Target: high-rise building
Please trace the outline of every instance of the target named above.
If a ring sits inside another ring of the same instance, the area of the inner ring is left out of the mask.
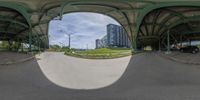
[[[114,25],[115,24],[111,24],[107,25],[107,31],[108,45],[110,47],[130,47],[130,45],[127,33],[126,32],[122,26]]]
[[[126,32],[123,28],[123,27],[113,24],[108,24],[107,27],[107,35],[105,36],[101,39],[97,39],[96,42],[96,48],[109,47],[125,47],[130,48],[130,44],[127,33]]]
[[[110,47],[116,46],[117,43],[119,39],[118,38],[119,33],[120,35],[120,30],[118,25],[110,24],[108,25],[107,26],[107,36],[108,44],[106,44]]]
[[[107,35],[105,36],[101,39],[96,39],[96,48],[100,48],[107,47]]]
[[[100,39],[96,39],[96,48],[100,48],[101,47],[100,42],[101,40]]]

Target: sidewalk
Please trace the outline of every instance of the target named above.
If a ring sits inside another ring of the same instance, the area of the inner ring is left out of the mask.
[[[14,64],[26,61],[30,60],[36,57],[34,57],[34,56],[30,54],[26,54],[13,52],[0,52],[0,57],[1,61],[0,59],[0,65],[5,65]]]
[[[158,54],[164,57],[177,62],[188,64],[200,65],[200,53],[195,54],[187,53],[182,53],[178,51],[174,51],[176,52],[172,52],[169,54],[165,54],[165,52],[161,52]]]

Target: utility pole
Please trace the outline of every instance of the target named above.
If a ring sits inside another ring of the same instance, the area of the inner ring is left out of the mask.
[[[69,37],[68,41],[69,39],[69,45],[68,43],[69,50],[71,47],[71,34],[68,34],[68,39]]]
[[[67,33],[65,30],[61,29],[59,30],[62,32],[64,32],[64,34],[68,35],[68,44],[69,50],[71,47],[71,35],[74,35],[71,33]],[[61,28],[61,27],[60,26],[60,28]]]
[[[88,49],[88,43],[86,47],[87,47],[87,51]]]

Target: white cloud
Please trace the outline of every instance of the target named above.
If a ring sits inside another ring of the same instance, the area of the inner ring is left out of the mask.
[[[54,20],[50,22],[49,28],[50,40],[50,44],[57,44],[61,45],[61,43],[68,45],[68,35],[66,34],[72,34],[71,41],[71,46],[74,48],[84,48],[88,47],[86,46],[87,44],[89,48],[95,48],[95,40],[104,36],[105,36],[106,32],[106,25],[112,23],[112,24],[116,24],[120,25],[115,20],[107,16],[101,14],[93,13],[70,13],[72,14],[67,14],[63,16],[63,20],[62,21]]]

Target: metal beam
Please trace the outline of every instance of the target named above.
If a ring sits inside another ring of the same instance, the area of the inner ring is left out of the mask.
[[[145,25],[146,35],[149,36],[149,32],[147,24],[146,19],[143,20],[144,24],[143,23],[144,27]]]
[[[187,16],[184,20],[180,19],[176,21],[172,24],[167,26],[167,28],[171,29],[176,26],[182,23],[187,23],[193,21],[200,21],[200,15],[197,16],[188,17]],[[167,29],[163,31],[164,32],[160,34],[160,37],[161,35],[162,37],[165,32],[166,30],[167,32]]]
[[[140,28],[139,32],[143,35],[141,36],[145,36],[145,35],[142,29]]]
[[[158,32],[154,32],[158,34],[159,34],[161,30],[161,29],[166,28],[166,31],[168,27],[166,27],[166,23],[168,23],[168,21],[174,17],[178,17],[182,20],[184,20],[185,16],[184,16],[179,12],[168,9],[163,9],[159,11],[161,14],[161,11],[168,11],[170,13],[169,16],[168,16],[164,19],[163,20],[161,23],[159,23],[161,27],[156,31]],[[153,30],[152,28],[153,32],[156,24],[159,25],[158,24],[154,22],[156,21],[153,21]],[[154,20],[155,20],[157,19],[160,14],[158,14],[156,15]]]
[[[12,19],[15,20],[18,16],[19,18],[20,14],[16,14]],[[9,23],[6,28],[7,31],[9,28],[12,24],[13,23]]]
[[[161,24],[165,24],[169,22],[168,21],[174,17],[179,17],[180,20],[184,20],[185,18],[185,16],[179,12],[168,9],[164,9],[164,11],[166,11],[170,12],[169,18],[168,16],[165,21],[165,19],[164,18],[165,22],[164,20]],[[158,29],[157,33],[159,34],[161,30],[162,30],[164,26],[163,25]],[[164,27],[167,28],[169,27]],[[170,18],[170,16],[171,16],[171,17]],[[167,29],[166,28],[166,30],[167,30]]]
[[[107,4],[99,4],[93,3],[79,2],[67,2],[62,5],[61,6],[60,16],[62,19],[62,14],[63,16],[65,6],[72,6],[70,5],[77,6],[81,5],[94,6],[100,6],[110,8],[117,11],[121,14],[123,14],[121,15],[125,17],[123,18],[125,18],[127,23],[129,26],[129,30],[131,33],[132,36],[133,32],[132,34],[133,30],[131,26],[130,27],[131,24],[129,18],[125,12],[120,11],[120,8],[119,7]],[[132,42],[133,42],[132,38],[131,41]],[[126,29],[125,29],[126,31],[128,30]]]
[[[161,37],[157,36],[141,36],[143,37],[138,37],[138,39],[159,39]]]
[[[28,28],[30,27],[26,24],[22,22],[15,20],[9,18],[4,16],[0,16],[0,21],[4,22],[8,22],[17,24],[24,27]]]
[[[181,19],[177,21],[168,27],[171,28],[172,28],[182,23],[187,23],[193,21],[200,21],[200,15],[198,15],[196,16],[188,17],[183,20],[181,20]]]
[[[126,12],[124,13],[128,12],[132,12],[135,11],[133,12],[144,9],[142,8],[133,8],[129,9],[125,9],[115,10],[111,10],[107,12],[104,13],[107,14],[120,11],[122,12]]]
[[[169,10],[167,10],[171,12],[171,14],[165,18],[162,22],[164,25],[166,23],[171,19],[176,16],[177,16],[181,19],[179,20],[184,20],[186,17],[182,14],[185,13],[192,11],[200,11],[200,8],[195,8],[197,9],[191,9],[193,10],[189,9],[179,12],[175,11],[176,12],[172,12]],[[157,32],[155,33],[160,33],[161,30],[164,26],[161,25],[161,26]],[[188,24],[187,23],[187,27],[190,28]],[[175,20],[174,22],[176,22]],[[164,10],[165,10],[165,9],[164,8]],[[176,13],[177,13],[177,14],[176,15]],[[167,29],[166,28],[166,30],[167,30]]]
[[[200,7],[200,1],[188,1],[180,2],[176,1],[178,2],[166,2],[162,3],[162,2],[155,4],[150,4],[144,8],[144,9],[139,12],[139,15],[137,21],[137,25],[136,30],[137,34],[139,32],[139,28],[142,22],[142,21],[148,13],[154,10],[159,9],[166,7],[173,7],[177,6],[178,8],[178,6],[183,7],[183,6],[190,7],[188,6],[195,7]]]
[[[143,24],[140,26],[145,25],[150,25],[161,26],[162,25],[166,27],[167,26],[169,26],[161,23],[159,23],[147,22]]]
[[[4,33],[15,34],[17,33],[14,32],[10,32],[6,30],[0,30],[0,34]]]
[[[31,22],[30,15],[28,13],[29,9],[30,10],[28,6],[24,5],[21,3],[14,2],[10,2],[0,1],[0,7],[3,7],[13,9],[20,13],[25,19],[27,22],[29,26],[31,26]]]
[[[152,28],[153,26],[152,31],[151,34],[152,32],[152,36],[153,34],[155,31],[154,32],[158,18],[160,16],[161,12],[162,11],[158,11],[154,17],[153,20],[153,25]]]

